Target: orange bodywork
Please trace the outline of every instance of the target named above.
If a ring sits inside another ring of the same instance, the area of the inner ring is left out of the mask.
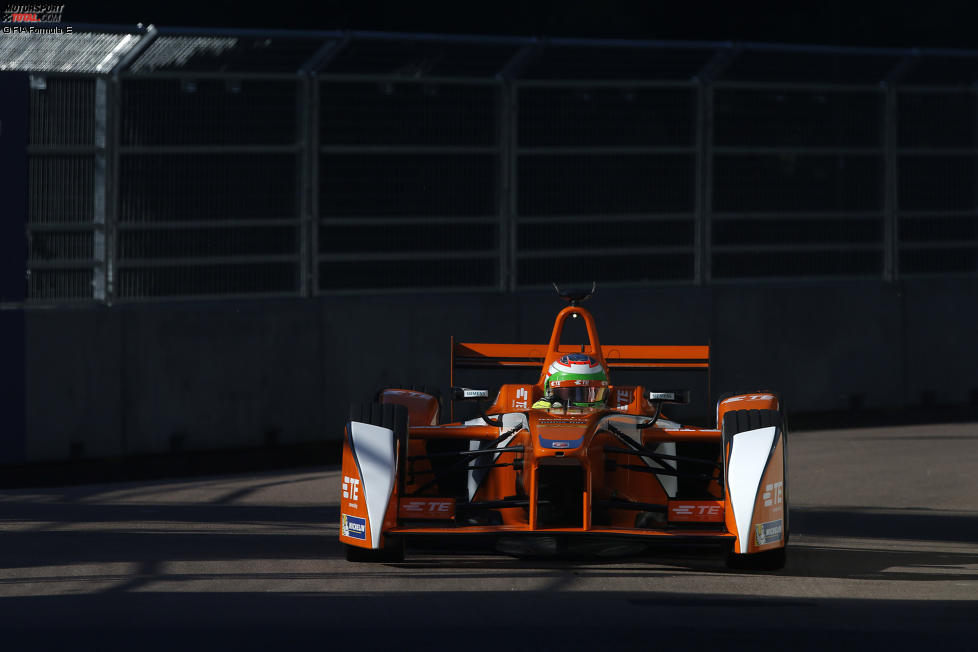
[[[681,427],[663,417],[651,424],[657,409],[644,387],[636,385],[609,386],[603,410],[532,408],[543,396],[547,370],[556,359],[570,352],[590,355],[612,372],[617,368],[708,370],[710,346],[663,346],[601,345],[592,314],[574,304],[558,312],[548,345],[470,343],[452,342],[452,381],[456,368],[532,367],[541,369],[536,384],[503,384],[481,419],[438,424],[438,400],[420,391],[395,389],[382,391],[379,401],[404,405],[410,414],[407,441],[397,443],[397,481],[382,528],[384,535],[583,533],[633,537],[689,537],[728,542],[737,536],[737,527],[725,489],[723,414],[732,409],[779,409],[777,396],[764,392],[730,398],[718,405],[716,428]],[[768,466],[760,483],[771,491],[759,491],[754,511],[763,522],[773,522],[784,509],[775,496],[779,482],[783,485],[784,466],[777,462]],[[573,346],[560,344],[563,326],[569,318],[583,319],[589,342]],[[348,446],[344,451],[344,477],[357,468]],[[364,539],[341,536],[341,542],[369,548],[370,531]],[[750,553],[784,544],[772,542],[751,546]],[[711,452],[692,457],[683,453],[687,446]]]
[[[600,345],[593,316],[588,311],[576,306],[572,306],[564,309],[557,315],[550,343],[543,345],[476,343],[452,343],[452,369],[458,366],[481,367],[536,367],[542,369],[538,384],[541,388],[549,366],[559,357],[568,353],[583,352],[595,358],[607,368],[634,368],[709,369],[710,346],[666,346]],[[559,344],[564,324],[568,318],[583,318],[590,342],[583,347]]]
[[[372,532],[365,502],[362,498],[363,490],[363,478],[349,442],[349,434],[348,429],[344,434],[344,443],[342,459],[342,482],[340,504],[341,521],[340,526],[340,539],[352,545],[367,547],[367,542],[371,541]]]
[[[765,543],[760,539],[756,528],[763,528],[765,523],[778,523],[783,522],[785,516],[784,493],[784,473],[783,456],[784,438],[777,442],[769,465],[761,480],[755,501],[753,523],[754,529],[751,533],[747,553],[759,552],[784,545],[779,541]]]
[[[605,460],[619,461],[624,465],[630,455],[606,453],[604,448],[622,445],[615,436],[601,425],[605,422],[618,418],[621,413],[607,410],[585,415],[553,413],[547,410],[531,409],[525,414],[529,428],[520,429],[505,448],[519,453],[501,452],[496,459],[508,454],[519,461],[520,471],[510,465],[494,468],[481,483],[472,498],[473,502],[495,502],[520,493],[528,497],[528,504],[524,506],[502,507],[497,509],[507,530],[537,531],[544,529],[537,518],[536,502],[529,498],[538,492],[536,472],[541,468],[578,465],[587,481],[581,490],[582,518],[579,527],[553,529],[563,531],[603,531],[612,529],[622,532],[649,534],[677,534],[673,532],[653,532],[646,528],[635,530],[633,511],[610,508],[602,524],[594,523],[593,501],[616,497],[636,502],[669,505],[670,499],[655,474],[622,467],[610,472],[605,468]],[[499,438],[500,428],[475,425],[463,427],[449,424],[441,427],[415,428],[411,430],[410,451],[415,454],[425,441],[455,438],[485,442]],[[711,442],[719,444],[721,433],[714,429],[654,427],[644,431],[640,442],[646,446],[667,442]],[[409,495],[420,490],[424,496],[436,496],[440,493],[436,485],[425,488],[429,467],[416,466],[423,458],[409,462],[405,494]],[[712,508],[720,505],[720,518],[698,519],[697,522],[722,522],[722,502],[707,501]],[[396,528],[398,532],[420,531],[409,526]],[[675,522],[689,522],[693,519],[674,518]],[[723,535],[712,530],[709,535]],[[698,504],[686,500],[684,504]]]

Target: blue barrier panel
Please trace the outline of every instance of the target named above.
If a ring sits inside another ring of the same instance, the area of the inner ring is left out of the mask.
[[[29,84],[28,75],[20,73],[1,73],[0,78],[0,185],[4,190],[0,203],[0,463],[22,462],[25,458],[25,318],[23,308],[25,293],[27,201],[27,151]]]

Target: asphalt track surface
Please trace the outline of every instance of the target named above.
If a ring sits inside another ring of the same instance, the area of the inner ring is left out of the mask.
[[[728,572],[716,551],[671,548],[616,559],[526,560],[475,550],[409,549],[405,563],[374,565],[345,562],[337,538],[339,472],[335,466],[250,475],[0,492],[0,639],[8,650],[165,649],[323,649],[327,650],[414,649],[793,649],[978,649],[978,423],[792,433],[789,449],[792,537],[787,568],[776,572]]]

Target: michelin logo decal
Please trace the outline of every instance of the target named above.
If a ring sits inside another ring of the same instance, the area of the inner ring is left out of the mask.
[[[342,514],[341,519],[341,531],[344,536],[361,540],[365,540],[366,532],[365,519],[353,516]]]
[[[771,543],[780,542],[782,535],[782,520],[777,520],[769,522],[755,525],[755,537],[756,545],[761,546]]]

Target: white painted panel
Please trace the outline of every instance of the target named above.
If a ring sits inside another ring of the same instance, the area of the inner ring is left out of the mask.
[[[729,462],[727,472],[727,488],[733,508],[741,552],[746,552],[751,530],[751,525],[758,487],[766,467],[775,436],[776,427],[772,426],[754,430],[741,432],[733,435]]]
[[[362,484],[361,493],[366,504],[371,533],[371,548],[378,549],[384,518],[387,510],[396,478],[396,464],[394,434],[392,430],[378,426],[356,422],[351,422],[351,437],[353,452],[361,474]]]
[[[678,476],[656,475],[656,477],[669,497],[676,498],[678,491]],[[654,452],[672,456],[676,455],[676,442],[662,442],[654,447]],[[642,458],[647,460],[649,466],[653,468],[663,468],[665,466],[652,459]],[[673,460],[672,464],[677,464]]]
[[[618,415],[610,415],[599,423],[597,431],[611,423],[624,435],[639,445],[642,445],[641,432],[636,425],[649,421],[649,417],[626,417]],[[656,479],[670,498],[675,498],[678,492],[678,476],[656,475]],[[667,455],[676,456],[676,442],[661,442],[649,446],[653,452]],[[664,465],[650,458],[642,457],[641,460],[649,467],[655,469],[665,469]],[[679,428],[681,424],[660,418],[655,425],[667,428]]]
[[[468,470],[468,479],[467,484],[469,501],[473,500],[474,496],[491,469]],[[504,432],[510,430],[518,425],[522,425],[524,429],[528,429],[528,421],[525,413],[517,412],[501,415],[503,425],[500,429],[500,435]],[[469,440],[469,450],[473,451],[488,445],[491,442],[480,440]],[[498,444],[494,448],[502,448],[508,446],[517,433],[515,433]],[[481,417],[465,422],[467,425],[475,425],[482,426],[486,425],[485,421]],[[493,464],[498,459],[501,453],[495,453],[491,459]],[[491,418],[499,418],[495,416]]]

